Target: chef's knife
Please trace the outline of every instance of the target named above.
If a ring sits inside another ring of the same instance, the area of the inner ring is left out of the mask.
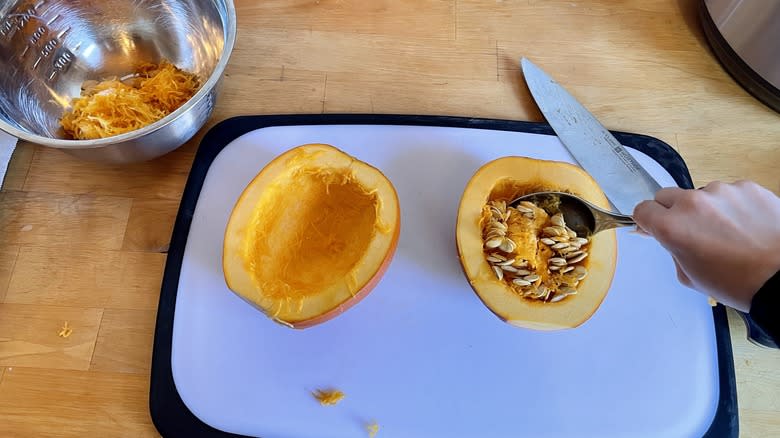
[[[609,200],[620,213],[631,216],[636,205],[643,200],[652,199],[660,186],[609,131],[600,124],[596,118],[562,87],[538,67],[526,58],[522,58],[521,67],[528,87],[538,107],[561,141],[582,168],[588,172],[600,186]]]

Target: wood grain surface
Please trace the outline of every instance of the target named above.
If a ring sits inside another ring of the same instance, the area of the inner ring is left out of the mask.
[[[219,120],[245,114],[362,112],[470,116],[542,121],[520,75],[516,61],[527,55],[569,89],[607,128],[652,135],[670,144],[684,156],[697,186],[713,180],[752,179],[780,194],[780,116],[750,96],[722,68],[709,50],[698,20],[696,0],[526,0],[522,1],[432,0],[237,0],[238,36],[214,114],[205,127],[183,147],[154,161],[126,166],[104,165],[75,160],[63,152],[21,142],[12,160],[0,197],[0,437],[158,436],[148,413],[149,369],[157,301],[172,226],[192,160],[202,135]],[[741,437],[780,436],[780,354],[747,343],[742,322],[730,313],[738,391]],[[65,321],[73,331],[69,337],[58,336]]]

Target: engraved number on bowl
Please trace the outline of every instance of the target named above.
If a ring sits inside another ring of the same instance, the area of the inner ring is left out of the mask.
[[[40,41],[41,37],[47,33],[47,28],[43,26],[39,26],[33,34],[31,40],[32,44],[36,44]]]
[[[68,66],[73,59],[72,53],[68,51],[65,51],[55,60],[54,65],[55,70],[59,71],[63,69]]]
[[[46,43],[41,51],[41,56],[44,58],[48,58],[54,50],[59,44],[59,40],[56,38],[52,38],[51,40]]]
[[[30,20],[31,18],[36,16],[36,10],[34,7],[30,7],[25,11],[9,15],[0,26],[0,36],[6,37],[11,34],[11,31],[15,29],[21,32],[25,26]]]

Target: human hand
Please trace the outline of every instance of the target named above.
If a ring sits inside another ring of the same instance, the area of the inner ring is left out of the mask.
[[[687,190],[676,188],[663,188],[656,193],[655,199],[642,202],[634,209],[634,219],[643,232],[653,237],[670,252],[676,264],[678,280],[685,285],[707,294],[724,304],[745,312],[749,312],[752,297],[769,278],[780,270],[780,199],[770,191],[753,182],[740,181],[735,183],[712,182],[700,190]]]

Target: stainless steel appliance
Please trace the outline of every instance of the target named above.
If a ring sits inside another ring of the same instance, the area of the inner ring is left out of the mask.
[[[700,16],[705,34],[715,54],[724,67],[745,89],[774,110],[780,112],[780,0],[702,0],[700,7]]]

